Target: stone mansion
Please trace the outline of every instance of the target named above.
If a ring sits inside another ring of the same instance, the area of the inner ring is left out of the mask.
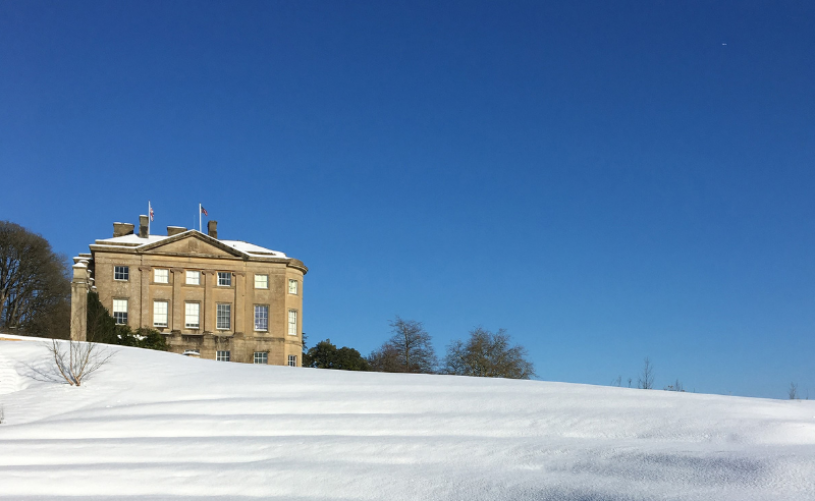
[[[167,228],[167,235],[149,235],[147,216],[140,216],[140,225],[137,233],[133,224],[114,223],[113,238],[96,240],[90,247],[90,252],[74,257],[71,311],[71,339],[85,341],[87,333],[87,296],[89,291],[97,291],[101,302],[119,324],[125,324],[134,329],[144,327],[158,330],[163,334],[173,352],[198,355],[202,358],[249,363],[300,366],[302,350],[302,309],[303,279],[308,270],[303,263],[282,253],[241,241],[217,239],[217,221],[209,221],[207,233],[171,226]]]

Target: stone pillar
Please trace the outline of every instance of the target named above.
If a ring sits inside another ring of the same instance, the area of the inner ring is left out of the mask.
[[[90,287],[90,274],[88,268],[88,260],[82,259],[72,266],[73,274],[73,278],[71,284],[71,316],[70,335],[72,340],[77,341],[86,341],[87,337],[87,298]]]
[[[172,296],[171,312],[168,312],[170,315],[168,326],[171,331],[180,331],[184,326],[184,305],[182,299],[182,285],[185,279],[184,276],[184,269],[176,268],[171,268],[173,284],[172,282],[173,291]]]
[[[138,268],[140,272],[140,282],[139,286],[140,294],[140,298],[138,306],[139,317],[138,318],[138,327],[148,327],[152,328],[152,304],[150,296],[150,284],[152,280],[151,274],[152,272],[152,267],[148,266],[139,266]]]
[[[202,310],[200,313],[202,316],[201,324],[203,327],[203,331],[211,333],[215,331],[215,317],[214,290],[213,290],[216,277],[216,271],[202,271],[201,274],[205,282],[204,286],[204,300],[202,306]]]
[[[209,333],[203,335],[199,351],[200,358],[205,359],[216,359],[216,347],[215,336]]]
[[[234,301],[235,307],[234,321],[235,319],[234,332],[237,333],[244,333],[247,321],[246,318],[245,291],[245,272],[234,272],[235,280],[235,297]]]

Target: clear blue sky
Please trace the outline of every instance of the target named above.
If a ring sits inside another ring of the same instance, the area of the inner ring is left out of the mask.
[[[311,342],[327,338],[367,353],[389,337],[388,321],[395,316],[423,321],[439,351],[474,327],[503,328],[528,349],[541,379],[596,384],[636,377],[646,355],[655,363],[658,388],[678,379],[695,391],[782,398],[791,381],[815,398],[815,6],[810,2],[484,2],[288,2],[39,2],[0,2],[0,215],[47,237],[57,251],[73,256],[112,232],[112,221],[136,222],[151,199],[156,213],[154,228],[193,224],[199,201],[208,209],[223,238],[246,240],[300,257],[310,268],[305,287],[304,328]]]

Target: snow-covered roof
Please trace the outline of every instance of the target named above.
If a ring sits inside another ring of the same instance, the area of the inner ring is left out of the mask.
[[[122,236],[103,239],[97,239],[94,243],[109,246],[120,246],[130,248],[137,248],[158,242],[171,237],[166,235],[150,235],[146,237],[141,237],[136,234],[130,234]],[[285,253],[273,250],[267,248],[243,241],[233,240],[217,240],[222,244],[229,246],[247,255],[257,257],[265,257],[286,258]]]
[[[127,235],[105,239],[97,239],[96,243],[117,245],[126,244],[132,244],[143,245],[160,241],[169,237],[165,235],[149,235],[146,237],[141,237],[135,233]]]
[[[220,242],[247,254],[252,255],[263,256],[286,257],[284,253],[265,248],[260,246],[243,241],[233,240],[221,240]]]

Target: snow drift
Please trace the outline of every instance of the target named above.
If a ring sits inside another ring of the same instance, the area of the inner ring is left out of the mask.
[[[0,499],[160,499],[183,500],[225,499],[368,500],[565,500],[569,501],[676,500],[815,500],[815,402],[745,398],[528,381],[494,380],[446,376],[376,374],[222,363],[133,348],[120,348],[110,363],[80,387],[38,382],[27,377],[31,367],[45,360],[48,351],[37,341],[0,341],[0,399],[6,420],[0,427]]]

